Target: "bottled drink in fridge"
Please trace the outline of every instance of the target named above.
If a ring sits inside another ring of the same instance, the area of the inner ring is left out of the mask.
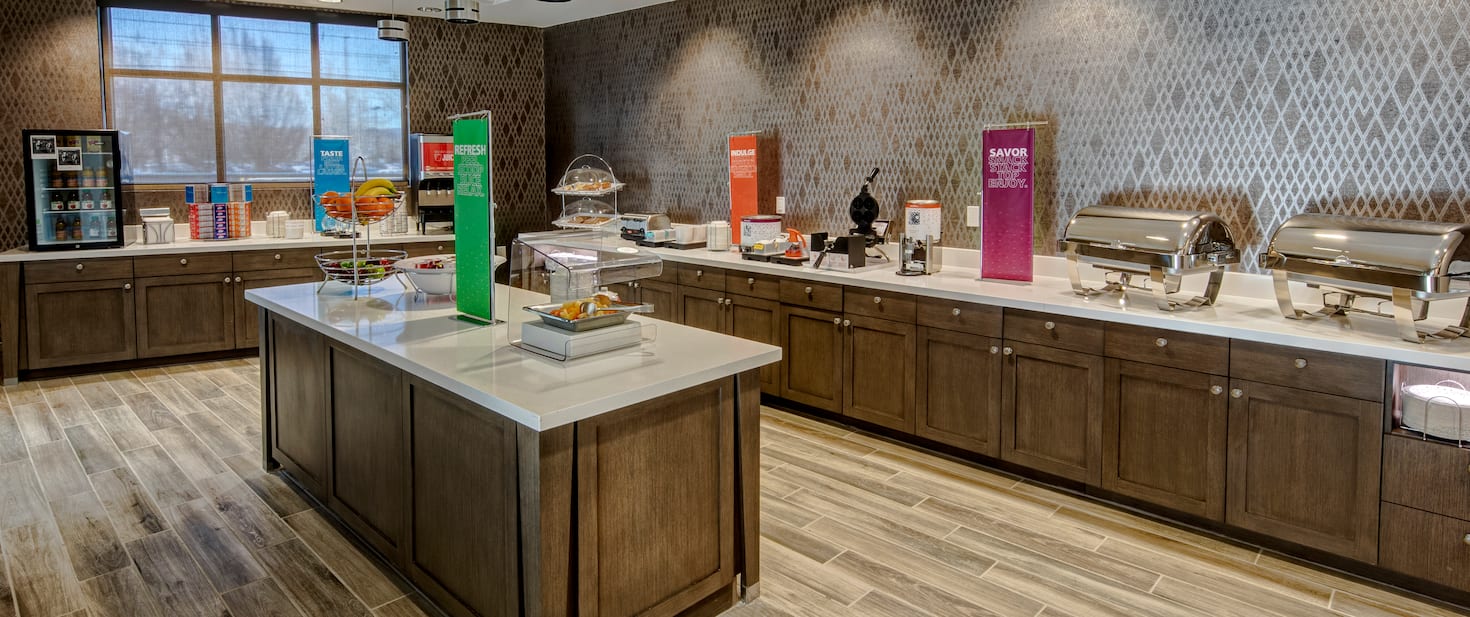
[[[105,226],[106,224],[105,234],[108,239],[115,239],[117,236],[116,221],[114,213],[107,213]]]
[[[81,220],[79,215],[72,215],[70,223],[71,237],[74,240],[83,240],[83,229]]]
[[[66,209],[74,211],[80,209],[80,201],[78,191],[70,191],[67,196],[67,204]]]
[[[81,197],[80,208],[83,210],[92,210],[96,207],[95,202],[95,195],[93,191],[84,191]]]
[[[68,237],[68,231],[65,216],[57,216],[54,231],[56,241],[65,241]]]
[[[59,211],[64,210],[66,206],[63,191],[51,191],[50,196],[50,202],[49,209],[52,211]]]
[[[97,205],[97,208],[103,210],[111,210],[113,207],[112,195],[110,190],[103,190]]]

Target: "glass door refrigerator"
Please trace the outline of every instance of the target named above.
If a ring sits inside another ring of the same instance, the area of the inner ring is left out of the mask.
[[[118,132],[105,130],[24,130],[23,137],[27,163],[26,184],[29,249],[34,251],[89,249],[119,247],[123,245],[123,215],[120,192],[125,166]]]

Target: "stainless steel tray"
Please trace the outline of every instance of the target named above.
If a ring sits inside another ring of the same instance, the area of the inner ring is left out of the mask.
[[[564,330],[576,332],[583,332],[611,326],[626,322],[631,312],[627,311],[620,311],[606,315],[586,317],[575,320],[568,320],[551,314],[550,311],[562,307],[559,303],[525,306],[524,310],[539,315],[545,324]],[[643,307],[648,305],[628,303],[614,302],[613,306],[625,308]]]

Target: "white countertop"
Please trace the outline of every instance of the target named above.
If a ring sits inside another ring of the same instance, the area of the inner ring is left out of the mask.
[[[853,273],[781,265],[740,259],[738,253],[695,250],[652,249],[665,260],[904,293],[1055,314],[1312,349],[1457,370],[1470,370],[1470,337],[1456,340],[1431,340],[1420,345],[1400,340],[1390,318],[1363,315],[1307,320],[1288,320],[1279,313],[1268,275],[1227,273],[1217,305],[1191,310],[1159,311],[1148,294],[1130,293],[1128,307],[1121,307],[1117,296],[1080,297],[1071,290],[1062,257],[1037,257],[1035,282],[1028,283],[978,279],[978,250],[945,249],[945,267],[935,275],[911,277],[897,276],[897,263]],[[1298,308],[1313,310],[1321,306],[1320,295],[1293,283]],[[1429,318],[1441,327],[1447,323],[1440,308],[1458,311],[1464,302],[1442,301]],[[1203,290],[1203,277],[1188,277],[1182,285],[1185,291],[1197,294]],[[1086,266],[1083,278],[1093,286],[1101,285],[1101,272]],[[898,248],[889,244],[884,250],[896,258]]]
[[[254,233],[250,238],[210,241],[190,240],[187,225],[176,231],[177,241],[167,244],[145,244],[140,241],[130,243],[120,248],[49,251],[32,251],[21,249],[0,252],[0,263],[58,260],[92,259],[190,253],[200,253],[321,247],[351,246],[353,240],[320,236],[310,232],[300,239],[268,238],[263,233]],[[372,239],[374,246],[421,242],[445,242],[454,241],[454,234],[419,235],[416,230],[406,235],[383,235],[375,232]],[[358,240],[360,245],[366,241],[361,236]]]
[[[446,297],[416,298],[392,278],[353,301],[351,287],[331,282],[318,294],[316,283],[249,290],[245,298],[268,309],[535,430],[547,430],[780,361],[781,348],[655,320],[645,320],[643,345],[565,362],[554,361],[508,345],[511,338],[519,338],[518,324],[529,315],[518,308],[536,301],[500,285],[495,301],[497,316],[508,316],[511,323],[485,327],[456,319],[453,302]]]

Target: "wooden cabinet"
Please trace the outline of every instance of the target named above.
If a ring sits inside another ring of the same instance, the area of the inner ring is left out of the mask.
[[[680,285],[677,290],[676,301],[677,310],[684,325],[715,332],[725,332],[725,297],[723,292]]]
[[[781,324],[780,305],[777,301],[739,295],[731,295],[726,299],[730,301],[726,308],[726,334],[744,339],[776,346],[781,346]],[[780,362],[762,367],[759,372],[762,392],[773,395],[780,395]]]
[[[1096,484],[1100,478],[1100,450],[1105,377],[1103,359],[1096,355],[1006,340],[1003,350],[1005,361],[1002,392],[1002,459],[1064,478]],[[1011,331],[1010,317],[1007,313],[1007,333]]]
[[[438,242],[426,242],[408,243],[402,246],[408,257],[416,257],[430,255],[451,254],[455,253],[455,245],[453,241],[440,241]]]
[[[404,563],[410,578],[434,601],[456,615],[507,616],[520,615],[518,526],[517,427],[511,420],[477,407],[441,389],[410,377],[409,407],[411,444],[410,511],[411,537]]]
[[[36,369],[135,359],[137,355],[137,344],[133,282],[130,277],[125,279],[82,280],[71,282],[28,284],[24,286],[26,347],[29,368]]]
[[[914,324],[848,313],[844,318],[845,335],[842,391],[843,395],[842,414],[911,434],[914,430],[915,359],[917,332]]]
[[[258,346],[259,340],[258,307],[245,299],[245,292],[252,289],[307,283],[318,283],[324,277],[319,269],[311,268],[296,268],[298,269],[272,270],[237,273],[234,278],[233,292],[235,335],[235,348],[246,349]]]
[[[581,616],[671,615],[730,584],[734,577],[735,550],[734,467],[734,379],[726,379],[576,423],[577,508],[576,512],[577,580]]]
[[[1470,450],[1450,444],[1424,440],[1410,436],[1391,434],[1384,437],[1383,463],[1381,500],[1464,520],[1470,520]]]
[[[329,344],[331,459],[330,506],[355,530],[379,551],[395,562],[400,557],[405,524],[408,493],[406,478],[409,427],[407,421],[401,371],[361,353],[335,344]]]
[[[915,372],[915,435],[988,456],[999,457],[1000,451],[1003,358],[998,340],[982,336],[920,326],[917,334]]]
[[[1369,563],[1377,561],[1380,470],[1383,407],[1381,403],[1233,379],[1229,415],[1228,492],[1226,520],[1229,524],[1285,540]]]
[[[1101,485],[1104,489],[1200,517],[1221,521],[1225,520],[1227,421],[1229,411],[1227,378],[1168,367],[1111,359],[1107,361],[1106,403],[1103,428]]]
[[[268,334],[272,339],[272,354],[269,360],[270,398],[267,402],[271,426],[270,437],[271,455],[305,490],[324,502],[327,496],[330,411],[328,407],[329,386],[325,337],[306,327],[287,320],[271,318]]]
[[[781,396],[786,399],[835,413],[841,411],[843,403],[844,330],[841,313],[783,305],[781,309],[781,339],[783,343],[785,359],[781,364]]]
[[[672,322],[678,322],[680,318],[678,310],[677,286],[673,283],[649,279],[636,282],[638,298],[639,302],[654,305],[654,312],[645,315],[645,316]]]
[[[1459,590],[1470,590],[1470,522],[1385,502],[1381,511],[1381,544],[1379,564],[1385,568]]]
[[[233,349],[235,345],[235,309],[233,275],[223,274],[198,274],[137,278],[135,295],[136,303],[138,356],[145,358],[161,357]]]

